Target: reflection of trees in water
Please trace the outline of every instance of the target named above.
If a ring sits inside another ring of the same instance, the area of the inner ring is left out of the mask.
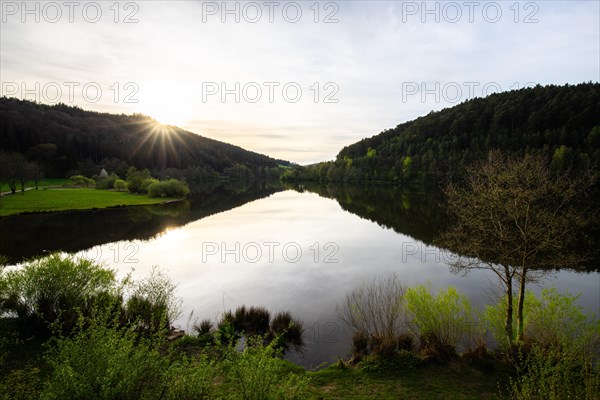
[[[106,243],[121,241],[148,240],[170,227],[182,226],[211,215],[238,207],[246,203],[269,196],[281,190],[281,186],[271,183],[258,182],[249,187],[234,183],[222,185],[212,185],[197,190],[195,195],[186,200],[159,205],[127,207],[88,211],[79,211],[16,216],[0,218],[0,254],[6,254],[13,263],[51,251],[76,252]]]
[[[360,217],[375,222],[382,227],[392,229],[396,232],[412,237],[427,244],[431,244],[435,235],[443,228],[447,220],[446,210],[440,205],[441,199],[440,194],[430,190],[382,185],[330,184],[304,183],[301,187],[295,186],[293,190],[313,192],[323,197],[335,199],[343,209]]]

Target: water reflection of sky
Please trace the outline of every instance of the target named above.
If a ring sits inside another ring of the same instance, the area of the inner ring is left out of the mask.
[[[303,356],[296,360],[307,366],[314,366],[344,355],[348,344],[345,328],[337,319],[336,306],[343,301],[345,293],[367,280],[394,273],[408,286],[430,282],[434,292],[451,284],[470,297],[474,304],[481,305],[489,301],[490,289],[498,281],[490,271],[472,271],[467,277],[450,273],[441,253],[411,238],[342,210],[337,202],[314,194],[285,191],[191,223],[183,227],[171,229],[149,241],[121,242],[103,245],[83,253],[91,255],[100,254],[108,265],[116,267],[122,276],[131,271],[134,277],[145,277],[156,264],[178,283],[178,293],[183,299],[183,313],[177,324],[184,328],[190,328],[189,317],[193,310],[191,321],[207,318],[216,319],[221,312],[245,304],[265,307],[273,312],[288,310],[304,322],[306,328],[307,350]],[[597,313],[600,305],[600,273],[582,274],[563,271],[546,279],[544,286],[554,286],[561,291],[582,292],[581,303],[587,311]]]

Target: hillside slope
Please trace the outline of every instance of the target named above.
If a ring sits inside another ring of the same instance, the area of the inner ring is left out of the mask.
[[[154,169],[199,167],[220,172],[237,164],[250,168],[273,167],[286,162],[246,150],[236,146],[201,136],[176,127],[161,125],[150,117],[138,114],[134,115],[99,113],[59,104],[52,106],[3,97],[0,101],[0,150],[22,153],[31,156],[31,152],[45,152],[44,156],[51,158],[46,174],[52,176],[63,176],[67,171],[78,168],[78,164],[85,161],[98,165],[109,163],[116,165],[122,162],[141,168]]]
[[[334,162],[322,163],[298,169],[291,178],[336,181],[393,181],[438,180],[442,177],[460,175],[466,166],[474,161],[485,157],[490,149],[499,149],[510,154],[520,154],[527,151],[536,150],[546,153],[556,168],[597,166],[600,159],[600,83],[585,83],[576,85],[535,87],[491,95],[485,98],[476,98],[402,124],[343,148]]]

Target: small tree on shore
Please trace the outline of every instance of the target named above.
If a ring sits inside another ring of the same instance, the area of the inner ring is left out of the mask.
[[[574,176],[566,172],[552,172],[548,162],[541,155],[527,155],[518,159],[506,158],[498,152],[491,152],[487,160],[477,164],[468,170],[465,183],[461,185],[451,183],[445,189],[449,210],[453,218],[453,225],[437,239],[438,244],[462,256],[449,263],[456,272],[467,272],[473,269],[485,269],[493,271],[501,281],[507,297],[505,323],[505,330],[510,344],[514,344],[513,317],[513,281],[518,281],[517,322],[517,340],[523,341],[523,311],[526,283],[542,279],[546,271],[558,268],[575,268],[585,261],[586,256],[575,250],[582,229],[591,220],[590,215],[585,213],[582,201],[591,190],[595,177],[590,173]]]

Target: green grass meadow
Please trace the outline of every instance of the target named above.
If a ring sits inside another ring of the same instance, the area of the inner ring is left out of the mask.
[[[5,195],[0,198],[0,216],[5,216],[24,213],[28,213],[71,210],[81,210],[121,206],[144,205],[161,203],[173,199],[165,198],[151,198],[147,196],[134,194],[127,192],[121,192],[91,189],[74,189],[48,188],[37,190],[29,190],[22,193],[19,191],[13,195]]]

